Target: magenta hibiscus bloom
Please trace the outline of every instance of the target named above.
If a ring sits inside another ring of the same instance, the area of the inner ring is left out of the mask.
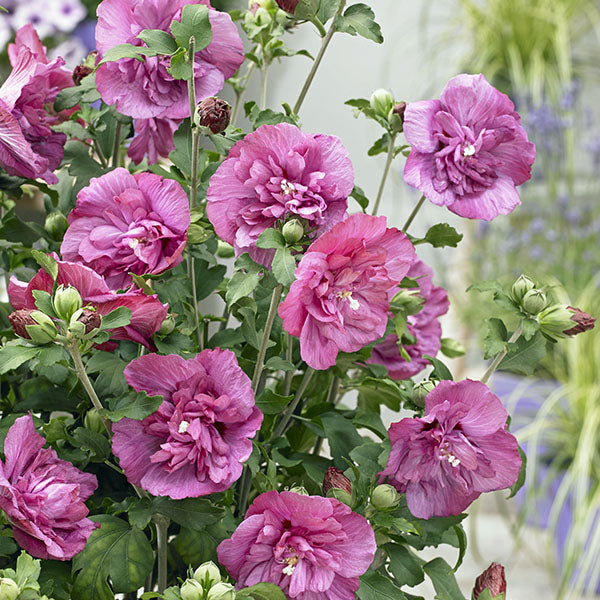
[[[101,65],[96,72],[97,88],[106,104],[116,104],[117,111],[138,119],[159,118],[181,119],[191,116],[186,81],[176,80],[167,72],[171,57],[148,57],[143,61],[127,58]],[[143,42],[136,37],[143,29],[157,29],[168,32],[172,20],[181,20],[181,9],[188,4],[202,4],[210,6],[209,0],[103,0],[97,8],[98,22],[96,29],[96,40],[99,59],[112,47],[124,43],[142,46]],[[242,63],[244,56],[243,45],[235,25],[228,14],[211,9],[209,17],[212,30],[212,40],[209,45],[195,55],[195,80],[196,96],[198,100],[217,94],[223,87],[225,80],[232,76]]]
[[[306,221],[309,228],[316,228],[315,236],[326,231],[343,219],[347,208],[347,199],[353,188],[353,168],[347,152],[337,137],[318,134],[306,134],[291,124],[284,123],[276,125],[263,125],[234,145],[227,158],[212,176],[207,194],[207,214],[218,236],[233,245],[238,255],[248,251],[256,261],[269,263],[273,252],[256,249],[256,240],[262,232],[289,217],[300,218]]]
[[[419,295],[425,300],[422,308],[417,314],[407,316],[407,327],[409,332],[416,340],[414,344],[404,345],[404,349],[410,357],[410,361],[405,360],[400,353],[398,346],[398,337],[394,334],[389,335],[380,343],[374,346],[369,363],[381,364],[387,367],[390,377],[397,379],[406,379],[413,376],[421,371],[430,364],[423,356],[427,355],[435,357],[441,346],[441,336],[442,332],[439,317],[448,311],[449,305],[447,293],[443,288],[433,285],[433,271],[428,265],[417,259],[408,272],[407,277],[417,280]],[[390,295],[390,299],[395,295],[396,289]]]
[[[181,121],[172,119],[162,118],[151,118],[149,119],[135,119],[133,124],[135,134],[129,146],[127,153],[135,164],[139,164],[147,156],[149,165],[156,164],[160,157],[166,158],[175,147],[173,139],[173,136]]]
[[[65,61],[61,58],[49,61],[39,38],[32,25],[26,25],[16,33],[16,43],[9,46],[9,57],[13,69],[0,89],[0,165],[8,174],[34,179],[41,178],[50,183],[56,183],[59,179],[51,172],[58,167],[63,157],[66,134],[53,131],[52,126],[62,121],[65,116],[54,113],[51,107],[57,95],[62,89],[73,86],[71,72],[63,67]]]
[[[114,289],[124,288],[132,283],[130,273],[138,275],[160,273],[181,263],[190,221],[190,213],[187,195],[178,182],[150,173],[140,173],[133,175],[123,168],[117,168],[100,177],[91,179],[90,184],[79,192],[76,205],[69,215],[69,225],[61,246],[61,253],[65,260],[85,264],[104,277],[108,286]]]
[[[57,260],[58,266],[57,285],[74,286],[80,292],[85,305],[92,305],[100,315],[105,315],[122,305],[133,311],[130,324],[110,331],[112,340],[130,340],[144,345],[148,348],[152,348],[151,336],[159,330],[167,314],[168,306],[161,303],[156,295],[152,296],[144,295],[141,290],[130,291],[118,294],[109,287],[103,278],[90,268],[80,264]],[[51,277],[41,268],[28,284],[11,277],[8,288],[9,300],[15,310],[26,308],[35,309],[33,290],[42,290],[52,293],[53,283]]]
[[[133,361],[125,368],[125,376],[129,384],[137,390],[164,397],[164,401],[156,412],[140,422],[126,418],[113,425],[113,451],[130,482],[156,495],[177,499],[196,497],[226,490],[241,476],[243,465],[252,452],[252,439],[262,423],[263,413],[256,407],[250,380],[240,368],[233,351],[217,349],[205,350],[192,359],[186,360],[176,355],[163,356],[150,354]]]
[[[412,147],[404,172],[405,182],[417,188],[434,204],[447,206],[454,213],[467,218],[490,220],[501,214],[509,214],[520,202],[516,187],[529,179],[535,156],[535,145],[529,142],[511,100],[488,83],[484,76],[463,74],[454,78],[446,85],[440,99],[408,103],[404,117],[404,131],[407,141]]]
[[[325,369],[335,364],[338,351],[354,352],[384,335],[387,324],[389,307],[388,292],[395,290],[408,271],[415,257],[414,247],[405,235],[395,228],[386,228],[386,218],[357,213],[350,216],[311,244],[295,271],[296,277],[285,300],[278,309],[285,330],[300,339],[301,356],[308,365],[316,369]]]
[[[98,525],[87,518],[88,510],[84,503],[92,494],[97,487],[96,475],[83,473],[69,462],[59,459],[54,449],[42,449],[46,440],[37,433],[31,415],[26,415],[17,419],[8,431],[4,445],[5,463],[0,462],[0,507],[4,512],[13,528],[13,535],[18,544],[34,557],[66,561],[82,551],[91,533]]]
[[[236,581],[238,589],[261,582],[271,582],[281,587],[287,597],[299,600],[354,600],[359,584],[359,576],[365,573],[373,560],[376,547],[374,532],[367,520],[336,499],[285,492],[269,491],[258,496],[248,510],[244,520],[230,538],[221,542],[217,549],[219,561]]]
[[[392,449],[386,468],[380,474],[380,483],[387,476],[389,482],[400,492],[405,492],[409,509],[414,516],[425,519],[435,516],[457,515],[467,508],[481,493],[507,488],[514,484],[519,476],[521,461],[516,438],[507,431],[507,413],[498,397],[483,383],[466,379],[460,382],[442,381],[425,397],[425,416],[421,418],[406,418],[390,426],[389,433]]]

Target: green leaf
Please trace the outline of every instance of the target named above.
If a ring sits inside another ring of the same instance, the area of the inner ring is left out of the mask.
[[[526,476],[527,457],[525,453],[520,446],[518,447],[521,460],[521,466],[520,470],[519,475],[516,481],[510,488],[510,493],[507,499],[514,497],[519,490],[521,489],[525,482]]]
[[[355,185],[351,193],[351,197],[355,199],[360,206],[364,213],[368,207],[369,201],[363,190],[358,186]]]
[[[265,368],[275,371],[281,370],[284,371],[294,371],[296,366],[292,363],[278,356],[274,356],[267,360],[265,364]]]
[[[454,358],[464,356],[466,351],[463,345],[458,341],[451,338],[441,338],[441,351],[446,357],[450,358]]]
[[[163,30],[145,29],[139,33],[137,37],[146,43],[150,49],[161,55],[172,55],[178,48],[177,42],[173,38],[173,37]]]
[[[181,22],[175,20],[170,23],[170,30],[178,44],[187,51],[189,50],[189,39],[193,36],[195,40],[195,51],[197,52],[207,47],[212,39],[212,31],[209,19],[209,10],[206,5],[190,4],[183,7]]]
[[[52,304],[51,295],[47,292],[43,290],[33,290],[32,294],[34,297],[34,302],[37,308],[42,312],[49,316],[56,317]]]
[[[260,279],[259,274],[265,269],[253,261],[248,254],[242,254],[235,262],[236,271],[229,282],[226,293],[226,301],[229,306],[233,305],[241,298],[251,295],[257,287]]]
[[[336,22],[337,31],[348,33],[352,35],[358,35],[379,43],[383,43],[383,38],[380,27],[374,20],[375,15],[372,9],[365,4],[360,3],[348,7],[342,16]]]
[[[335,411],[331,411],[324,414],[320,417],[327,438],[329,442],[331,455],[334,460],[334,465],[338,468],[346,468],[346,464],[343,458],[349,458],[351,452],[354,448],[363,444],[364,440],[358,433],[352,422],[344,417],[340,412]]]
[[[152,548],[143,532],[139,529],[112,515],[98,515],[90,519],[101,524],[100,528],[93,531],[84,548],[73,560],[73,571],[78,573],[71,592],[72,600],[114,600],[114,594],[107,582],[109,577],[115,593],[127,593],[142,587],[147,576],[153,567],[154,559]]]
[[[18,586],[22,588],[29,587],[35,590],[39,590],[38,580],[41,570],[41,561],[30,556],[25,551],[21,551],[21,553],[17,559],[16,564],[16,582]]]
[[[431,226],[422,241],[430,244],[434,247],[457,247],[458,243],[464,238],[463,234],[459,234],[453,227],[446,223],[442,223]]]
[[[259,583],[252,586],[241,589],[238,593],[244,594],[256,600],[286,600],[286,597],[281,588],[274,584],[270,583]]]
[[[297,5],[294,11],[294,17],[298,19],[309,19],[315,15],[319,7],[319,0],[300,0]]]
[[[273,415],[280,414],[293,398],[293,396],[285,396],[277,394],[269,389],[265,389],[257,398],[256,403],[257,407],[266,415]]]
[[[76,105],[84,102],[89,103],[97,101],[100,97],[95,84],[95,72],[82,79],[80,85],[66,88],[60,91],[55,100],[54,105],[54,110],[58,112],[75,107]]]
[[[400,586],[407,585],[411,587],[419,584],[424,581],[424,575],[422,566],[424,561],[415,555],[407,546],[396,544],[386,544],[384,548],[390,558],[389,570],[393,575],[396,581]]]
[[[31,249],[31,255],[36,261],[55,282],[58,275],[58,265],[56,260],[51,256],[37,250]]]
[[[108,330],[126,326],[130,324],[131,320],[132,312],[129,308],[122,306],[116,308],[108,314],[102,316],[100,330]]]
[[[122,43],[109,49],[104,55],[102,59],[97,66],[101,65],[108,62],[114,62],[124,58],[133,58],[141,62],[144,62],[146,56],[156,56],[157,53],[149,48],[146,48],[126,43]]]
[[[434,368],[430,375],[430,378],[441,380],[453,380],[453,376],[447,366],[441,361],[433,357],[426,355],[422,356],[431,363],[434,367]]]
[[[436,558],[422,566],[423,569],[432,582],[436,592],[436,598],[439,600],[465,600],[454,576],[452,569],[444,559],[440,558]]]
[[[367,151],[368,156],[375,156],[379,154],[388,152],[389,142],[389,133],[384,133],[381,138],[375,141],[371,147]]]
[[[103,409],[102,414],[112,421],[117,422],[123,418],[128,418],[136,420],[141,420],[152,414],[159,408],[163,401],[163,396],[148,396],[145,391],[137,392],[131,390],[115,399],[110,406],[110,410]]]
[[[10,371],[18,368],[19,366],[37,356],[40,351],[40,347],[35,347],[15,345],[8,345],[0,348],[0,376]]]
[[[289,248],[278,248],[275,253],[272,264],[272,272],[278,282],[284,285],[290,285],[294,280],[294,274],[296,267],[296,261]]]
[[[360,578],[360,586],[355,596],[360,600],[405,600],[406,598],[403,592],[389,578],[384,576],[378,572],[373,571],[369,571]]]
[[[499,363],[498,370],[515,371],[528,376],[532,375],[538,363],[543,359],[546,354],[547,342],[546,338],[538,331],[530,340],[526,340],[522,337],[518,339],[516,343],[509,346],[509,352],[505,358]]]
[[[73,438],[77,443],[78,447],[91,452],[93,457],[96,461],[103,462],[109,457],[111,448],[108,439],[103,435],[82,427],[78,427],[73,433]]]
[[[215,506],[207,499],[203,498],[188,498],[180,500],[175,500],[165,497],[155,498],[152,503],[153,511],[164,515],[183,527],[197,530],[201,530],[207,526],[214,524],[222,520],[224,511],[223,509]]]
[[[484,339],[484,358],[487,359],[501,352],[505,349],[508,336],[506,328],[502,320],[497,318],[491,318],[487,320],[488,331]]]
[[[257,247],[265,249],[277,249],[286,247],[286,243],[282,233],[280,231],[273,228],[269,228],[262,232],[259,236],[256,243]]]

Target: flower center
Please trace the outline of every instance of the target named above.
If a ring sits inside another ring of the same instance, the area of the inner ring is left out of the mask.
[[[360,305],[359,301],[352,297],[352,292],[348,290],[343,291],[338,293],[337,297],[343,300],[348,300],[349,305],[351,309],[355,311],[359,309]]]
[[[296,192],[296,187],[285,179],[282,179],[281,184],[280,183],[281,190],[284,195],[290,195]]]
[[[181,434],[185,433],[189,427],[190,425],[190,423],[188,421],[182,420],[179,425],[178,432]]]
[[[452,467],[458,467],[461,462],[457,457],[450,453],[448,443],[440,450],[439,459],[442,460],[448,460]]]
[[[476,150],[474,145],[473,144],[469,144],[463,147],[463,156],[466,157],[472,156],[475,154]]]
[[[291,576],[295,570],[296,566],[299,561],[299,556],[295,553],[291,555],[286,557],[282,561],[286,566],[282,570],[283,574]],[[288,546],[288,550],[294,552],[293,548],[289,547]]]

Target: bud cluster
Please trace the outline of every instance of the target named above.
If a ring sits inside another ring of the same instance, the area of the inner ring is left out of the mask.
[[[221,575],[218,566],[211,561],[208,561],[199,566],[191,575],[185,580],[180,589],[182,600],[235,600],[235,595],[234,585],[221,581]]]
[[[387,121],[390,130],[394,133],[399,133],[403,131],[404,115],[406,108],[406,102],[396,102],[393,95],[389,90],[383,89],[378,89],[373,92],[370,99],[370,109],[374,112],[375,116]]]
[[[511,294],[514,301],[523,311],[529,315],[534,316],[540,313],[547,305],[547,300],[546,295],[543,290],[537,288],[534,282],[528,277],[522,274],[515,282],[512,287]]]

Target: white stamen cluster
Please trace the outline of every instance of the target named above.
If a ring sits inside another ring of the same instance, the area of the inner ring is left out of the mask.
[[[360,305],[359,301],[352,297],[352,292],[348,290],[344,290],[344,291],[337,294],[340,299],[348,300],[351,309],[355,311],[359,309]]]
[[[285,179],[282,179],[281,184],[281,189],[283,194],[286,195],[290,195],[296,191],[296,189],[294,185]]]
[[[472,156],[475,154],[476,150],[474,145],[473,144],[469,144],[463,148],[463,156],[466,157]]]
[[[190,424],[190,423],[184,420],[180,422],[178,430],[179,433],[182,434],[186,432]]]

